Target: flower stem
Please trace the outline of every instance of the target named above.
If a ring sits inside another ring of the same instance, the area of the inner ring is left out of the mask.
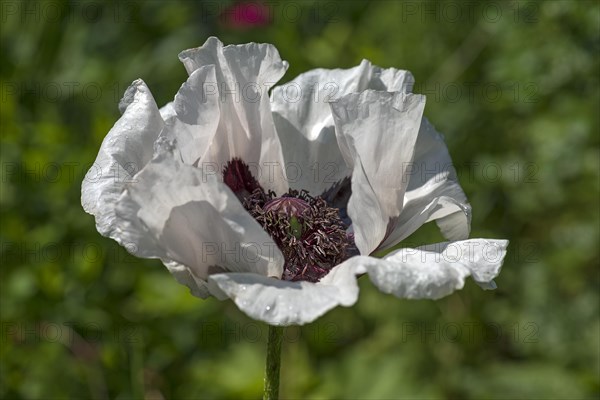
[[[279,326],[273,326],[269,325],[268,341],[264,386],[264,400],[276,400],[279,396],[279,382],[281,358],[281,352],[283,333],[283,327]]]

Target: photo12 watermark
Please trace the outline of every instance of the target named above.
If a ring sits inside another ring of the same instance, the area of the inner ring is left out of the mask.
[[[504,20],[516,23],[535,23],[539,21],[540,3],[533,1],[508,0],[504,1],[456,1],[452,0],[446,1],[409,1],[401,1],[400,21],[404,23],[415,21],[422,23],[474,23],[480,21],[491,24],[498,23]]]
[[[139,343],[141,340],[140,334],[137,327],[132,324],[123,325],[107,328],[96,322],[76,322],[72,321],[56,322],[47,321],[31,322],[11,322],[7,321],[1,323],[1,335],[0,339],[3,343],[26,344],[53,343],[60,343],[64,345],[70,346],[82,340],[89,343],[113,342],[118,343]]]
[[[515,323],[509,326],[497,323],[465,322],[458,323],[454,322],[442,323],[402,322],[399,336],[402,343],[418,342],[423,343],[474,343],[478,342],[489,343],[497,343],[503,341],[509,341],[517,343],[525,343],[530,344],[539,342],[540,327],[537,323],[531,322]]]

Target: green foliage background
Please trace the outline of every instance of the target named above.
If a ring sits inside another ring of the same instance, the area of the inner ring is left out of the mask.
[[[353,308],[338,308],[307,327],[287,329],[284,347],[281,396],[285,398],[332,398],[591,399],[600,396],[599,341],[599,85],[600,15],[597,1],[489,2],[337,1],[272,3],[270,25],[241,30],[224,24],[214,15],[230,3],[178,1],[125,2],[61,1],[37,2],[6,1],[1,4],[1,241],[1,274],[0,397],[8,399],[109,398],[185,399],[261,397],[266,327],[245,317],[231,302],[201,301],[188,294],[157,261],[135,259],[113,241],[100,236],[80,204],[80,184],[106,133],[119,116],[117,102],[132,79],[143,78],[160,104],[170,101],[187,75],[176,57],[180,50],[201,45],[212,34],[226,43],[273,42],[291,66],[283,81],[315,67],[352,67],[365,57],[377,65],[412,70],[417,80],[415,91],[428,95],[426,114],[444,135],[473,209],[473,237],[510,238],[509,254],[495,292],[482,291],[469,280],[465,289],[439,301],[406,301],[376,291],[367,279],[361,280],[361,297]],[[407,240],[406,246],[441,240],[435,228],[428,225]]]

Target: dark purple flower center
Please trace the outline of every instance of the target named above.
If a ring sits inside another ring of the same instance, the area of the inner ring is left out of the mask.
[[[254,190],[261,187],[257,180],[253,176],[247,164],[238,158],[235,158],[228,162],[223,171],[223,178],[224,182],[236,195],[241,201],[246,197],[252,194]]]
[[[323,198],[310,196],[307,191],[290,190],[278,198],[274,192],[265,192],[252,175],[244,162],[238,159],[232,159],[223,170],[224,181],[240,199],[243,205],[272,238],[284,255],[285,263],[282,279],[293,281],[307,280],[313,282],[319,281],[335,266],[354,254],[354,243],[351,235],[346,233],[346,224],[342,221],[338,208],[331,207]]]

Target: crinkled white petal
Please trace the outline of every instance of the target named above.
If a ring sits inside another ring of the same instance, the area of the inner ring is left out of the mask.
[[[425,222],[435,220],[445,238],[452,241],[467,239],[470,232],[471,208],[463,191],[459,184],[449,153],[443,138],[426,118],[423,118],[416,145],[414,159],[410,167],[408,190],[405,195],[406,211],[409,215],[426,208],[433,202],[437,201],[437,207],[432,210]],[[400,223],[395,226],[401,231],[409,231]],[[396,242],[408,236],[395,234],[400,237]],[[401,215],[400,220],[407,217]]]
[[[377,250],[385,250],[391,248],[414,232],[426,222],[437,207],[440,198],[436,197],[427,204],[423,204],[416,202],[407,201],[405,196],[405,203],[399,217],[391,219],[390,226],[396,226],[386,237],[384,241],[379,245]]]
[[[207,150],[216,133],[220,118],[219,96],[213,94],[211,88],[216,87],[215,65],[210,65],[199,68],[192,72],[186,82],[182,85],[171,104],[172,111],[168,114],[172,116],[166,119],[166,126],[161,136],[173,141],[181,159],[187,165],[197,165],[199,161]],[[216,165],[211,168],[216,171],[221,171],[220,166]],[[204,169],[209,169],[208,165],[203,165]]]
[[[102,235],[110,237],[123,244],[123,240],[116,229],[117,217],[115,213],[115,205],[126,184],[133,181],[135,176],[152,158],[154,142],[163,128],[164,123],[150,90],[142,80],[135,80],[127,90],[119,106],[123,114],[106,136],[102,143],[97,158],[83,180],[81,202],[85,211],[95,216],[97,229]]]
[[[205,299],[211,296],[210,291],[209,293],[207,282],[192,275],[191,270],[186,266],[170,260],[162,260],[163,263],[178,282],[179,283],[188,287],[192,295]]]
[[[350,306],[354,304],[358,297],[359,290],[356,280],[356,275],[365,273],[367,268],[375,259],[361,256],[352,258],[337,266],[325,277],[318,284],[305,281],[297,282],[285,281],[253,274],[234,273],[210,275],[208,283],[210,291],[217,296],[226,296],[232,299],[238,307],[251,318],[263,321],[272,325],[303,325],[313,321],[331,309],[339,305]]]
[[[288,166],[287,170],[290,187],[300,190],[304,189],[317,196],[345,177],[350,176],[351,170],[347,168],[337,144],[335,135],[333,118],[328,103],[334,101],[349,93],[360,92],[369,89],[387,91],[395,91],[410,92],[414,83],[414,78],[410,72],[393,68],[385,69],[372,65],[369,61],[363,60],[359,66],[348,69],[315,69],[302,74],[286,84],[274,88],[271,95],[273,116],[282,145],[285,160]]]
[[[403,209],[398,218],[392,220],[392,230],[378,249],[381,250],[390,248],[409,236],[425,223],[437,219],[438,225],[442,224],[446,228],[441,230],[446,237],[454,237],[460,240],[468,237],[468,229],[470,225],[471,208],[468,204],[459,202],[458,198],[465,197],[459,184],[446,178],[447,173],[441,173],[438,177],[427,182],[422,186],[405,194]]]
[[[471,207],[466,200],[460,200],[464,195],[462,189],[457,182],[447,183],[448,192],[457,194],[449,196],[439,196],[439,209],[434,212],[429,218],[427,222],[435,220],[443,236],[447,239],[452,241],[465,239],[469,237],[471,221]]]
[[[240,309],[250,317],[274,325],[302,325],[313,321],[336,306],[352,306],[358,298],[357,276],[367,273],[374,284],[381,290],[401,298],[420,299],[425,298],[438,299],[464,287],[464,280],[470,275],[482,287],[488,289],[496,288],[493,279],[499,274],[508,244],[507,240],[481,239],[472,239],[463,241],[438,243],[413,249],[401,249],[389,254],[383,259],[365,256],[356,256],[337,266],[318,283],[285,281],[249,273],[227,273],[211,275],[208,279],[209,292],[220,298],[231,298]]]
[[[392,252],[382,259],[377,259],[376,265],[369,266],[368,273],[371,280],[381,291],[392,294],[401,298],[420,299],[424,298],[437,299],[449,295],[454,291],[462,288],[466,277],[471,276],[479,284],[485,288],[494,288],[493,279],[499,274],[506,252],[508,241],[491,239],[471,239],[462,241],[446,242],[424,246],[415,249],[405,248]]]
[[[176,115],[176,112],[173,106],[173,102],[169,102],[159,109],[162,119],[166,121],[168,119]]]
[[[276,133],[271,112],[268,91],[284,74],[288,66],[287,62],[282,61],[277,50],[273,45],[252,43],[241,45],[224,46],[217,38],[210,37],[202,47],[184,51],[178,56],[191,76],[199,67],[214,66],[216,83],[207,82],[203,88],[206,95],[218,99],[221,114],[216,133],[212,138],[207,151],[200,160],[200,164],[207,164],[212,168],[216,165],[221,168],[234,157],[240,158],[258,172],[256,177],[265,190],[273,190],[280,195],[288,190],[280,141]]]
[[[192,279],[205,281],[211,273],[232,272],[248,272],[268,276],[281,276],[283,265],[283,257],[273,241],[256,221],[248,214],[228,187],[219,181],[215,174],[180,163],[169,153],[164,153],[156,158],[135,177],[135,182],[129,184],[119,200],[116,212],[122,221],[139,221],[137,225],[143,229],[130,229],[133,224],[119,224],[121,237],[131,244],[131,252],[137,256],[167,260],[188,267]],[[153,242],[148,247],[146,238]]]
[[[356,245],[362,255],[367,255],[376,249],[385,238],[392,220],[400,215],[403,205],[405,191],[408,185],[407,166],[413,161],[413,155],[425,102],[424,96],[401,92],[381,92],[368,90],[361,93],[350,94],[331,104],[340,150],[346,162],[352,169],[352,192],[348,205],[348,212],[353,224]]]

